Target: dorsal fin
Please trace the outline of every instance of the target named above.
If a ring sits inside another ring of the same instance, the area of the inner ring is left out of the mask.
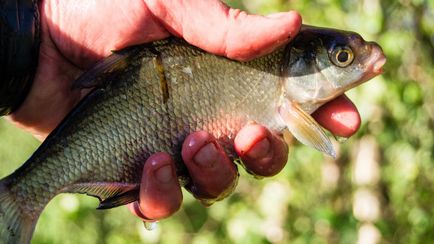
[[[103,87],[107,85],[106,82],[108,81],[107,77],[112,75],[127,68],[128,66],[129,57],[136,53],[140,48],[135,47],[131,47],[117,51],[112,51],[112,54],[96,63],[91,69],[85,72],[78,78],[74,82],[71,89],[78,89],[99,87]]]

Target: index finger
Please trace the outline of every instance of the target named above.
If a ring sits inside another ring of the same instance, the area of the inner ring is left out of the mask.
[[[356,107],[349,98],[344,95],[342,95],[324,105],[312,114],[315,119],[325,128],[331,132],[336,136],[349,137],[356,133],[360,126],[361,122],[360,115]]]

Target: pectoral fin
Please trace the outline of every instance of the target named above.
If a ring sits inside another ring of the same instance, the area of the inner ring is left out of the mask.
[[[101,87],[105,86],[107,81],[108,81],[107,77],[114,74],[119,71],[125,69],[128,65],[128,58],[135,50],[132,48],[119,51],[113,51],[111,55],[103,59],[97,63],[89,70],[84,73],[73,82],[72,88],[75,89],[91,88],[96,87]]]
[[[75,184],[64,189],[63,188],[63,192],[78,193],[86,194],[92,196],[96,197],[101,201],[97,209],[106,209],[115,207],[127,204],[138,200],[139,192],[139,184],[128,184],[108,182],[95,182],[93,183],[81,183]]]
[[[298,140],[304,144],[310,146],[335,158],[336,158],[336,153],[330,140],[321,127],[309,114],[304,111],[295,103],[290,102],[289,100],[285,100],[282,104],[279,109],[279,113],[283,121],[289,130],[293,135]]]

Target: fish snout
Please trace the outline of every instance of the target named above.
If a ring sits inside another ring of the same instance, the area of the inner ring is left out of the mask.
[[[383,67],[386,62],[386,57],[382,49],[377,43],[373,42],[369,42],[369,44],[371,51],[368,59],[366,65],[367,69],[366,69],[368,72],[373,74],[374,76],[383,73]]]

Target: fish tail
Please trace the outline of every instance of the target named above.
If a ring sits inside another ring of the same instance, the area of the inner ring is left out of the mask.
[[[8,189],[7,178],[0,180],[0,243],[8,244],[17,243],[30,243],[31,238],[36,224],[36,220],[22,211],[21,211],[20,207],[22,203],[17,202],[14,194]]]

